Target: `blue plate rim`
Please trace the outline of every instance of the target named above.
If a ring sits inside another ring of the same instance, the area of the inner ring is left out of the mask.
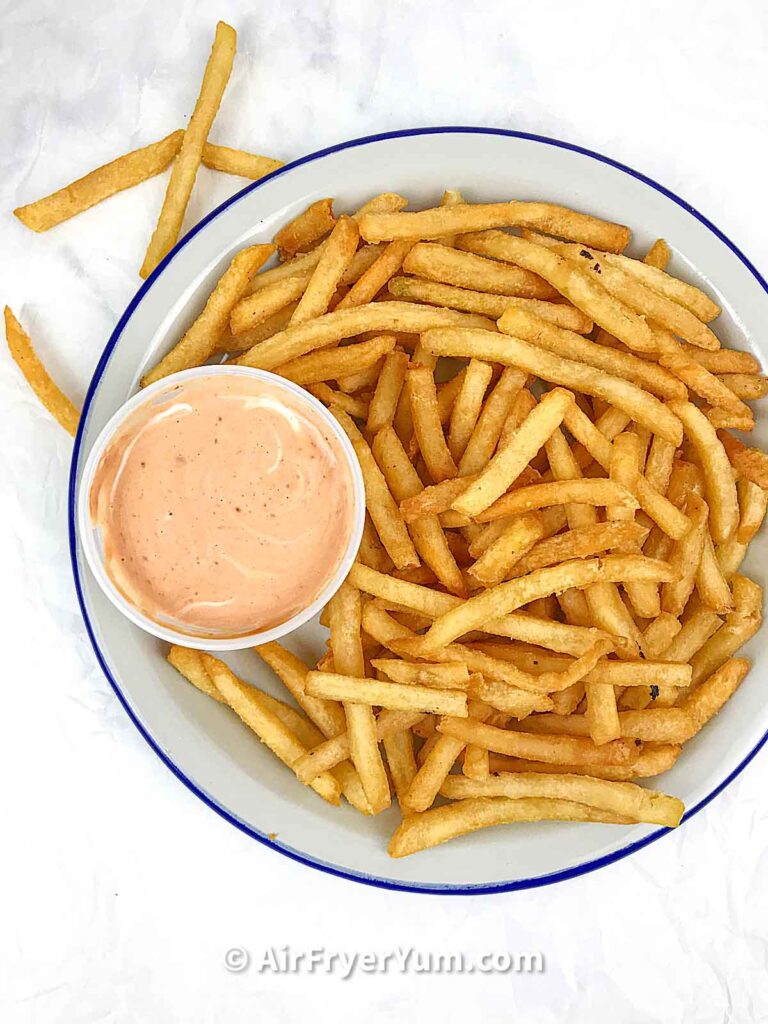
[[[695,208],[673,192],[646,175],[612,158],[576,144],[538,134],[502,128],[471,126],[437,126],[396,130],[369,135],[341,142],[300,157],[241,189],[209,213],[178,242],[136,292],[114,329],[97,364],[87,391],[73,448],[68,491],[69,550],[76,594],[91,645],[104,675],[136,729],[167,768],[199,799],[237,829],[271,849],[297,862],[337,877],[383,889],[412,893],[442,895],[483,895],[531,889],[571,879],[617,862],[649,845],[673,830],[660,828],[614,852],[556,872],[496,884],[458,885],[435,883],[404,883],[392,879],[350,871],[303,854],[270,838],[239,819],[210,797],[171,760],[139,720],[110,670],[98,642],[86,605],[77,553],[75,502],[79,457],[88,413],[106,366],[128,322],[149,288],[178,253],[210,222],[243,197],[273,179],[302,165],[345,150],[392,139],[438,134],[478,134],[517,138],[575,152],[617,169],[654,189],[686,211],[717,237],[743,264],[768,295],[768,284],[747,256],[715,225]],[[682,822],[688,821],[718,795],[742,772],[768,740],[768,730],[725,779],[683,816]]]

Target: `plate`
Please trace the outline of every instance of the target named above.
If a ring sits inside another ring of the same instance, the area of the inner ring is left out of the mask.
[[[351,211],[377,192],[396,191],[408,197],[414,209],[437,204],[444,188],[459,188],[470,202],[544,198],[632,226],[632,253],[638,254],[661,236],[673,249],[672,273],[705,287],[724,307],[717,329],[723,342],[755,350],[768,317],[768,286],[746,257],[706,218],[658,183],[604,156],[557,140],[503,130],[459,127],[409,130],[356,139],[304,157],[244,189],[204,219],[175,248],[140,289],[121,318],[100,359],[87,394],[73,455],[69,505],[71,552],[75,584],[90,639],[107,678],[139,731],[176,776],[214,810],[258,841],[305,864],[364,883],[414,891],[461,894],[510,890],[547,884],[604,866],[645,846],[668,831],[650,826],[547,823],[494,828],[397,861],[388,857],[385,845],[400,816],[396,808],[370,820],[346,806],[333,809],[300,785],[231,712],[194,689],[164,661],[165,645],[129,622],[109,602],[87,570],[77,534],[74,512],[82,467],[96,436],[113,413],[136,390],[141,372],[174,343],[196,315],[234,252],[246,245],[270,240],[276,230],[313,200],[334,195],[337,211]],[[757,666],[720,715],[693,741],[659,785],[685,801],[688,818],[702,808],[742,770],[768,738],[768,710],[763,693],[765,658],[755,640],[745,649]],[[247,679],[279,696],[282,686],[251,651],[226,658]],[[326,632],[313,621],[288,638],[287,646],[314,661]],[[753,542],[745,570],[761,583],[768,542],[765,535]]]

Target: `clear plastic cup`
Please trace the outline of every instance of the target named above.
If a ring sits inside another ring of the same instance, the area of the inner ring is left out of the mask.
[[[79,537],[90,570],[106,596],[128,619],[149,633],[168,642],[209,651],[239,650],[276,640],[292,632],[314,617],[338,590],[353,564],[361,541],[365,516],[365,490],[359,463],[351,443],[337,421],[316,398],[294,383],[269,372],[243,366],[223,365],[198,367],[174,374],[147,387],[127,401],[112,417],[100,433],[89,454],[82,474],[77,499],[77,520]],[[127,599],[114,584],[105,569],[100,531],[91,521],[89,502],[90,493],[96,469],[106,448],[132,412],[170,389],[191,379],[222,375],[250,376],[285,390],[311,408],[338,440],[350,470],[353,483],[353,524],[348,545],[334,573],[310,605],[283,622],[266,629],[234,637],[212,636],[204,632],[182,631],[148,617]]]

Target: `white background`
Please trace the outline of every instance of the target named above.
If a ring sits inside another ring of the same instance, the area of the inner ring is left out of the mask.
[[[214,1021],[393,1020],[736,1022],[768,1020],[768,810],[764,783],[768,758],[764,751],[737,782],[678,833],[599,873],[532,892],[469,898],[422,896],[377,891],[314,872],[261,847],[218,818],[176,781],[136,733],[101,674],[84,633],[71,581],[66,538],[66,490],[71,441],[36,405],[5,352],[0,357],[0,622],[3,626],[0,755],[3,803],[0,867],[0,983],[0,1020],[12,1022]],[[137,272],[165,187],[158,178],[41,237],[25,230],[9,212],[118,154],[180,127],[191,111],[216,20],[221,16],[238,28],[238,57],[212,140],[288,159],[343,139],[387,129],[436,124],[502,125],[555,136],[608,153],[661,181],[703,211],[767,271],[768,10],[760,0],[589,2],[578,0],[248,2],[2,0],[0,7],[1,210],[2,298],[21,316],[61,385],[79,402],[111,329],[138,285]],[[413,946],[424,951],[544,951],[547,971],[533,976],[356,975],[352,978],[226,972],[226,949],[243,945],[258,960],[265,946],[365,952]],[[189,225],[244,183],[202,170],[190,207]]]

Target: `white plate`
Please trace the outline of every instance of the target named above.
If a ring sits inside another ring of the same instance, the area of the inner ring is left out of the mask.
[[[70,492],[70,527],[74,576],[85,620],[96,654],[113,688],[141,733],[174,773],[205,802],[252,837],[302,862],[359,881],[408,890],[459,893],[506,890],[545,884],[603,866],[638,849],[667,831],[653,827],[547,823],[492,829],[401,860],[389,859],[385,845],[400,816],[395,809],[369,820],[347,806],[332,809],[299,784],[229,711],[192,688],[164,661],[164,645],[129,622],[106,599],[85,567],[72,516],[81,469],[93,441],[115,410],[134,392],[143,369],[167,349],[193,319],[234,251],[245,245],[269,240],[277,229],[310,202],[326,196],[337,196],[337,210],[351,210],[379,191],[398,191],[416,208],[437,203],[444,188],[459,188],[469,200],[545,199],[629,224],[634,232],[632,252],[639,253],[658,237],[665,237],[674,253],[671,271],[714,292],[724,309],[717,330],[724,342],[756,350],[768,319],[768,286],[740,251],[705,218],[664,188],[624,166],[579,147],[520,133],[470,128],[445,128],[400,132],[351,141],[304,158],[251,185],[217,209],[182,240],[139,291],[118,324],[97,367],[86,400],[74,453]],[[745,766],[768,737],[768,707],[764,695],[764,657],[754,640],[747,651],[758,663],[742,688],[663,778],[663,789],[684,799],[689,816],[715,796]],[[278,695],[281,685],[250,651],[227,659],[246,678]],[[311,623],[289,638],[289,647],[315,658],[325,630]],[[753,544],[746,570],[761,582],[767,541],[764,536]]]

